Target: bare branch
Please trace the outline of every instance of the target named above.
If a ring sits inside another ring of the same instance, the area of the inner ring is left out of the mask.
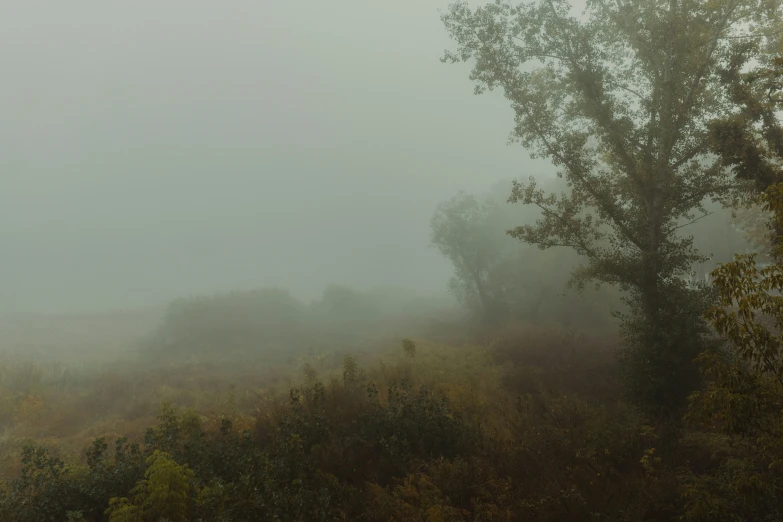
[[[604,81],[611,85],[613,85],[621,89],[634,95],[641,100],[645,100],[649,98],[648,97],[637,91],[619,83],[605,78]]]
[[[673,232],[691,225],[710,215],[714,214],[714,212],[707,212],[696,218],[684,224],[675,227],[669,228],[670,232]]]
[[[678,169],[683,165],[701,154],[705,153],[708,149],[709,145],[709,142],[706,138],[690,149],[683,153],[678,160],[671,164],[670,169],[675,172]]]

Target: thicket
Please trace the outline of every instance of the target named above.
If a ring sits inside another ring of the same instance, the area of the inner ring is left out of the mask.
[[[622,398],[623,376],[615,355],[620,340],[591,338],[554,327],[519,325],[502,330],[492,327],[491,341],[482,346],[453,344],[445,346],[405,339],[396,354],[382,353],[387,363],[344,358],[339,373],[319,372],[307,365],[301,382],[283,394],[260,397],[216,415],[163,403],[153,424],[139,437],[99,436],[80,454],[68,454],[46,440],[26,440],[18,451],[18,472],[0,484],[0,520],[181,521],[304,520],[473,520],[628,521],[651,520],[779,520],[782,513],[780,464],[783,454],[779,376],[765,367],[745,337],[701,355],[706,384],[692,397],[686,425],[657,424]],[[31,365],[27,377],[3,380],[4,391],[19,387],[16,421],[56,414],[32,400],[47,384]],[[717,289],[742,288],[725,284],[733,272],[716,273]],[[107,390],[94,388],[92,394],[105,397]],[[771,347],[780,346],[777,338],[767,338]],[[719,324],[732,325],[730,316]],[[746,353],[731,346],[748,347]]]
[[[429,352],[407,340],[398,365],[363,370],[353,358],[345,358],[341,375],[320,379],[309,369],[304,383],[291,389],[287,398],[266,403],[253,417],[226,416],[214,421],[164,403],[155,426],[148,429],[142,441],[95,439],[80,462],[65,462],[32,440],[22,446],[20,474],[0,487],[0,520],[10,520],[346,520],[584,520],[591,517],[612,520],[666,519],[676,504],[676,493],[652,463],[648,466],[641,461],[655,445],[656,434],[633,409],[616,400],[614,359],[564,335],[552,340],[551,333],[527,331],[494,343],[480,357],[475,349],[465,352],[465,367],[447,368],[457,379],[445,379],[435,371],[444,360],[418,361]],[[594,386],[593,379],[603,374],[602,386]],[[538,347],[521,351],[530,342]]]
[[[276,363],[309,354],[364,349],[370,341],[376,339],[396,320],[406,323],[408,329],[412,327],[418,314],[424,325],[433,314],[431,303],[417,300],[415,295],[394,295],[387,291],[362,292],[345,286],[329,285],[320,298],[311,303],[303,303],[285,290],[274,288],[230,292],[179,299],[170,304],[158,326],[142,343],[142,360],[180,362],[184,360],[237,361],[263,356]]]

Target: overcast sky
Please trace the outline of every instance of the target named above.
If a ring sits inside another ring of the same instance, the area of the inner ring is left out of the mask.
[[[437,203],[460,190],[480,192],[501,180],[547,171],[546,164],[532,162],[522,148],[505,145],[514,117],[501,95],[474,96],[466,65],[443,65],[438,60],[450,42],[437,14],[448,0],[336,0],[332,2],[168,0],[45,2],[30,0],[2,0],[0,12],[0,311],[90,310],[142,306],[193,293],[272,285],[286,287],[301,298],[314,297],[331,281],[359,286],[399,285],[428,290],[443,289],[451,268],[429,244],[429,220]]]

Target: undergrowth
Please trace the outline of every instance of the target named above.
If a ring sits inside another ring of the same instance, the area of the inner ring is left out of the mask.
[[[572,332],[530,327],[506,329],[484,346],[436,344],[411,340],[375,355],[343,356],[339,368],[313,357],[296,380],[280,374],[274,386],[233,373],[240,384],[219,393],[220,376],[193,365],[176,371],[141,370],[79,377],[53,388],[35,368],[4,378],[7,426],[4,479],[0,488],[0,520],[29,521],[323,521],[346,520],[377,521],[621,521],[699,519],[692,503],[726,475],[725,461],[734,450],[711,454],[697,441],[707,433],[696,429],[681,434],[684,445],[664,444],[659,428],[619,397],[620,381],[611,341],[582,338]],[[60,419],[52,405],[91,405],[92,411],[108,411],[97,419]],[[215,386],[214,396],[208,395],[209,381]]]

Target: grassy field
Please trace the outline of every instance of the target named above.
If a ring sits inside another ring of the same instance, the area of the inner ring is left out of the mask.
[[[84,448],[98,436],[142,438],[146,428],[154,424],[161,404],[165,402],[194,410],[204,417],[214,419],[229,414],[253,416],[265,399],[286,394],[291,387],[305,379],[304,370],[339,375],[345,357],[351,355],[363,365],[397,361],[401,337],[394,333],[398,328],[421,332],[437,338],[435,331],[446,328],[436,319],[417,321],[392,320],[363,337],[358,349],[274,351],[226,355],[220,352],[189,357],[164,358],[140,352],[145,340],[161,321],[162,310],[147,310],[88,315],[53,316],[29,315],[5,317],[0,323],[0,478],[9,479],[17,475],[20,467],[19,449],[25,440],[34,439],[68,461],[83,460]]]

